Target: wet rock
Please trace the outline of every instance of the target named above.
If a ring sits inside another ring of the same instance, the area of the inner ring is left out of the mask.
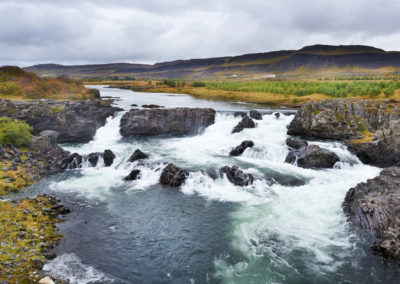
[[[202,131],[207,127],[214,123],[216,111],[209,108],[175,108],[173,109],[132,109],[123,115],[120,124],[120,132],[122,136],[126,137],[134,135],[152,136],[155,135],[174,135],[179,136],[184,135],[197,134]]]
[[[132,170],[129,175],[124,178],[125,181],[130,181],[138,179],[141,172],[140,170]]]
[[[253,175],[245,173],[236,166],[228,167],[230,166],[225,166],[220,169],[220,173],[225,173],[229,181],[233,184],[237,186],[246,186],[250,185],[254,182],[254,178]]]
[[[107,167],[112,165],[110,164],[114,163],[113,162],[116,156],[111,150],[108,149],[103,152],[104,165]]]
[[[230,156],[238,156],[242,154],[247,148],[250,148],[254,146],[254,142],[250,140],[244,140],[240,145],[236,147],[230,152]]]
[[[251,119],[246,115],[247,116],[244,116],[240,122],[233,128],[232,133],[236,133],[240,132],[245,128],[255,128],[255,124],[253,120]]]
[[[95,167],[97,165],[99,157],[103,156],[102,155],[102,153],[98,152],[94,152],[96,153],[90,153],[87,157],[87,159],[91,166]]]
[[[359,184],[347,192],[343,206],[344,211],[347,215],[349,220],[353,225],[374,235],[379,241],[374,245],[373,249],[384,257],[400,260],[400,220],[398,217],[400,213],[400,167],[390,167],[383,170],[379,176]]]
[[[308,145],[308,142],[304,140],[296,138],[295,138],[290,137],[286,139],[286,145],[294,149],[298,149],[309,146]]]
[[[296,150],[290,151],[287,157],[286,156],[285,162],[290,163],[294,163],[297,159],[297,166],[304,168],[333,168],[336,162],[340,161],[339,157],[336,154],[325,149],[323,149],[316,145],[312,145],[310,146],[301,148]]]
[[[276,119],[279,119],[280,117],[280,113],[276,113],[274,114]]]
[[[162,108],[164,107],[154,104],[146,104],[141,106],[143,107],[141,108],[148,108],[153,109],[158,108]]]
[[[262,115],[259,111],[255,110],[251,110],[249,113],[250,118],[257,120],[262,120]]]
[[[160,183],[167,186],[174,187],[178,187],[182,185],[185,181],[189,174],[189,172],[180,168],[175,166],[175,165],[171,163],[166,166],[166,167],[163,171],[160,178]]]
[[[62,160],[60,164],[60,168],[65,170],[66,169],[73,169],[81,167],[83,159],[83,157],[77,153],[73,153],[68,157]]]
[[[139,149],[136,149],[132,155],[130,157],[128,161],[131,162],[133,162],[139,160],[148,158],[148,155],[144,153]]]

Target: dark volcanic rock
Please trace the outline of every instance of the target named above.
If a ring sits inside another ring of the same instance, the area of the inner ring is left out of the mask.
[[[128,161],[130,162],[134,162],[134,161],[148,158],[148,155],[144,153],[139,149],[135,150],[133,154],[130,157]]]
[[[139,170],[132,170],[129,175],[124,178],[124,180],[129,181],[135,180],[138,179],[141,171]]]
[[[104,163],[106,167],[110,166],[113,162],[113,160],[114,160],[116,156],[112,151],[107,149],[107,150],[104,151],[103,154]]]
[[[394,106],[390,101],[378,104],[370,100],[363,100],[336,99],[332,100],[325,100],[317,102],[308,102],[301,107],[288,127],[288,134],[316,138],[342,140],[363,138],[363,131],[367,130],[373,132],[382,126],[386,127],[390,120],[397,120],[399,113],[398,106]]]
[[[141,135],[148,136],[165,134],[166,135],[179,135],[197,134],[215,122],[215,110],[208,108],[175,108],[173,109],[133,109],[123,115],[120,125],[120,132],[122,136]]]
[[[52,130],[58,132],[57,142],[61,143],[76,142],[89,142],[94,136],[97,129],[105,124],[106,118],[112,115],[120,109],[111,106],[98,100],[93,100],[66,102],[46,100],[40,100],[28,102],[13,102],[0,100],[0,116],[6,116],[23,120],[33,127],[33,134],[37,135],[43,131]]]
[[[294,149],[298,149],[309,146],[308,145],[308,142],[304,140],[301,139],[293,138],[290,137],[286,139],[286,145]]]
[[[303,147],[297,150],[290,151],[286,158],[285,162],[289,163],[293,163],[297,160],[297,166],[304,168],[333,168],[334,164],[340,160],[336,154],[325,149],[323,149],[316,145],[312,145],[307,147]]]
[[[171,163],[166,166],[166,167],[163,171],[160,177],[160,183],[167,186],[174,187],[178,187],[182,185],[185,181],[189,174],[189,172],[180,168],[175,166],[175,165]]]
[[[400,260],[400,167],[391,167],[383,170],[378,177],[359,184],[355,187],[350,189],[346,195],[343,208],[348,217],[349,221],[355,226],[372,234],[380,240],[374,247],[377,252],[383,256]]]
[[[278,119],[280,118],[280,113],[276,113],[274,114],[277,120]]]
[[[103,156],[102,155],[102,153],[98,152],[94,152],[96,153],[92,153],[88,155],[87,159],[91,165],[95,167],[97,165],[99,157]]]
[[[250,118],[257,120],[262,120],[262,115],[259,111],[255,110],[250,110],[249,114]]]
[[[247,186],[252,184],[254,180],[254,179],[253,175],[245,173],[236,166],[228,167],[230,166],[225,166],[220,169],[220,173],[225,173],[229,181],[233,184],[237,186]]]
[[[244,140],[240,145],[236,147],[230,152],[230,156],[238,156],[242,154],[246,149],[250,147],[250,148],[254,146],[254,142],[250,140]]]
[[[162,108],[164,107],[154,104],[145,104],[147,105],[142,105],[142,108],[148,108],[153,109],[158,108]]]
[[[253,120],[251,119],[246,115],[247,116],[244,116],[240,122],[233,128],[232,133],[235,133],[240,132],[245,128],[255,128],[255,124]]]
[[[64,150],[54,141],[53,137],[49,136],[32,136],[29,146],[29,152],[28,157],[31,161],[35,161],[36,166],[39,171],[39,177],[46,177],[60,172],[64,169],[60,166],[60,161],[61,161],[69,156],[69,152]]]
[[[61,161],[60,166],[63,170],[68,169],[73,169],[81,167],[83,159],[83,157],[77,153],[73,153],[68,157],[64,159]]]
[[[377,103],[371,100],[326,100],[318,102],[308,102],[298,111],[295,117],[288,127],[288,134],[299,135],[305,137],[328,139],[344,140],[348,146],[349,150],[356,154],[363,163],[384,167],[396,165],[400,167],[400,122],[399,115],[400,109],[398,103],[389,100]]]

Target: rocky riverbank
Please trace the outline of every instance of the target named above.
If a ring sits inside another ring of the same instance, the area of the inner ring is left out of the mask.
[[[21,102],[5,100],[0,100],[0,116],[5,116],[18,119],[24,121],[33,127],[33,135],[38,135],[43,131],[50,130],[58,132],[57,143],[81,143],[88,142],[93,139],[97,129],[105,124],[107,117],[111,116],[121,109],[111,106],[111,102],[94,99],[83,101],[55,101],[43,100],[27,101]]]
[[[308,102],[298,111],[295,117],[288,127],[288,134],[315,139],[329,139],[343,141],[354,154],[364,163],[385,168],[378,177],[359,184],[348,192],[343,205],[350,222],[357,227],[370,233],[376,237],[378,241],[372,247],[382,256],[400,260],[400,233],[398,219],[400,212],[400,197],[399,193],[400,177],[400,134],[399,103],[389,100],[377,103],[371,100],[327,100],[318,102]]]

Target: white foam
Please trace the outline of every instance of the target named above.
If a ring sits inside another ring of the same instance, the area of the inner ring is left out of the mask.
[[[43,270],[48,272],[53,278],[58,278],[64,280],[68,280],[72,284],[84,284],[98,282],[105,283],[109,283],[113,282],[111,278],[108,277],[103,273],[89,265],[83,264],[79,257],[72,253],[67,254],[63,254],[57,257],[44,265]]]

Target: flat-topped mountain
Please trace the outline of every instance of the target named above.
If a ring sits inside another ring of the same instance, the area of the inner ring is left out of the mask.
[[[248,54],[237,56],[199,59],[181,60],[152,64],[141,64],[119,63],[88,65],[75,65],[67,66],[55,64],[42,64],[26,67],[25,70],[44,76],[65,76],[81,78],[88,77],[128,76],[140,78],[214,78],[244,76],[264,76],[268,74],[282,74],[289,75],[330,73],[335,72],[371,72],[396,71],[400,70],[400,52],[394,51],[387,51],[373,47],[357,45],[341,45],[337,46],[325,45],[311,45],[298,50],[287,50]]]

